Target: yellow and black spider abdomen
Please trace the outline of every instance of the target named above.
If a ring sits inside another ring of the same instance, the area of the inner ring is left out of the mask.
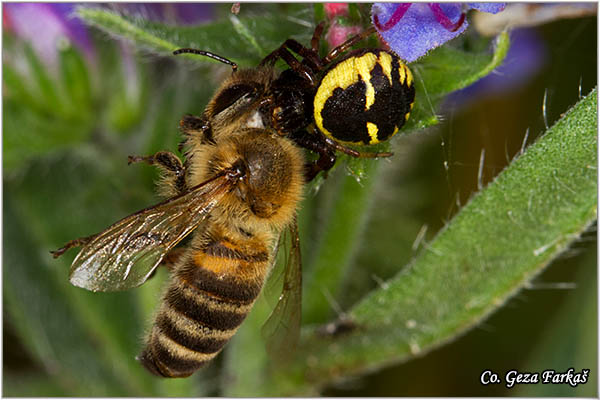
[[[375,49],[361,49],[353,52],[327,69],[321,80],[314,99],[314,118],[317,128],[327,136],[338,141],[355,144],[375,144],[386,140],[398,132],[408,118],[414,102],[415,92],[412,74],[406,65],[395,55],[387,51]]]

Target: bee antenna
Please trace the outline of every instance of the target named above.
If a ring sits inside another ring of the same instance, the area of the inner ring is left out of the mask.
[[[226,64],[230,65],[234,73],[237,69],[237,64],[224,57],[218,55],[210,52],[191,48],[181,48],[173,51],[173,55],[177,55],[186,53],[189,54],[194,54],[208,57]]]

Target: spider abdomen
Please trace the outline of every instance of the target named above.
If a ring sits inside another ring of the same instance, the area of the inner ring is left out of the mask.
[[[395,55],[387,51],[375,49],[362,49],[350,53],[327,69],[321,80],[314,98],[314,121],[319,130],[329,137],[341,142],[357,144],[375,144],[386,140],[398,132],[408,118],[414,102],[415,92],[412,75],[407,66]]]

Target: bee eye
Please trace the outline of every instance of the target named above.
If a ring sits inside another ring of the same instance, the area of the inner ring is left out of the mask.
[[[230,107],[236,103],[241,101],[243,103],[249,103],[257,98],[259,94],[258,88],[254,85],[242,84],[234,85],[222,91],[215,99],[213,113],[215,115]]]

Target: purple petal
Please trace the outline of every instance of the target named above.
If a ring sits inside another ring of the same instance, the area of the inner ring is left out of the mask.
[[[198,23],[212,20],[214,17],[214,4],[204,3],[199,4],[195,3],[171,3],[172,6],[175,7],[179,22],[185,24],[196,24]]]
[[[378,13],[373,13],[373,18],[374,24],[379,32],[386,31],[392,28],[401,20],[408,9],[412,5],[409,3],[402,3],[397,5],[397,6],[391,15],[386,22],[382,24],[379,19]]]
[[[464,22],[465,18],[465,13],[461,12],[459,19],[455,22],[451,21],[449,17],[443,11],[440,4],[430,3],[429,7],[438,22],[446,29],[452,32],[454,32],[460,28]]]
[[[473,9],[484,12],[495,14],[504,10],[506,3],[467,3],[468,7]]]
[[[87,27],[82,20],[77,17],[75,13],[75,7],[78,4],[68,3],[53,3],[55,4],[50,4],[52,8],[52,12],[59,18],[65,21],[65,27],[69,38],[81,49],[85,52],[88,57],[93,57],[94,51],[94,46],[89,36]]]
[[[67,38],[85,51],[89,58],[93,55],[92,46],[84,26],[81,21],[72,16],[74,4],[63,3],[59,4],[43,3],[5,3],[4,8],[5,17],[9,22],[9,26],[20,37],[31,42],[37,54],[47,63],[55,66],[57,62],[57,45],[60,39]]]
[[[379,32],[381,36],[391,49],[407,62],[411,62],[423,56],[430,50],[443,44],[464,32],[468,25],[466,21],[453,33],[440,24],[428,4],[424,3],[414,3],[406,12],[400,22],[387,31]],[[375,3],[372,9],[372,14],[377,15],[380,23],[385,24],[393,15],[399,4]],[[462,3],[440,3],[440,8],[447,18],[454,23],[460,19],[462,11]]]

